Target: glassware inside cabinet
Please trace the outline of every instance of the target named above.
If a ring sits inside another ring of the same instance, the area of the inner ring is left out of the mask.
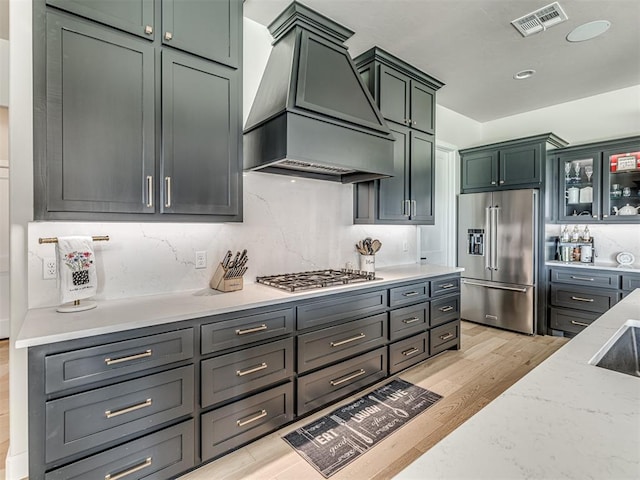
[[[604,191],[604,195],[608,195],[609,203],[609,214],[613,216],[626,215],[632,216],[637,215],[640,208],[640,151],[625,153],[618,153],[613,155],[609,155],[605,168],[608,168],[608,185],[604,185],[608,192]]]
[[[594,158],[564,159],[562,168],[564,172],[564,216],[566,217],[586,215],[591,216],[593,211],[593,186]]]

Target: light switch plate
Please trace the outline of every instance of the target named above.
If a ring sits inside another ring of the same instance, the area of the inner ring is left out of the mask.
[[[203,269],[207,267],[207,256],[206,251],[196,251],[195,254],[195,268],[198,269]]]

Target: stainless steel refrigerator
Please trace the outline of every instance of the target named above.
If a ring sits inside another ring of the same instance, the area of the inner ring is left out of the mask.
[[[458,210],[458,265],[466,270],[462,273],[461,302],[461,318],[475,322],[529,334],[534,334],[536,312],[535,297],[536,281],[535,269],[537,250],[537,190],[528,189],[496,192],[465,194],[459,195]]]

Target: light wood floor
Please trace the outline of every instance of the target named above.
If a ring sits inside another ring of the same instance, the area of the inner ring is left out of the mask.
[[[391,478],[472,416],[563,345],[568,339],[546,336],[528,336],[490,328],[462,321],[462,350],[450,351],[400,374],[401,378],[443,395],[443,399],[333,476],[332,480],[374,479],[379,480]],[[278,431],[182,477],[181,480],[237,480],[241,479],[272,480],[322,480],[322,476],[280,438],[287,433],[333,410],[338,405],[334,405]],[[360,393],[339,403],[345,404],[364,393]]]

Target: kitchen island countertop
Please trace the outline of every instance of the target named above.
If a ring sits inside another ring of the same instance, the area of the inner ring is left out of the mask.
[[[385,288],[393,283],[423,279],[460,272],[464,269],[424,264],[410,264],[376,269],[377,280],[289,293],[273,287],[252,283],[246,284],[241,291],[222,293],[208,288],[195,291],[135,297],[122,299],[97,301],[98,305],[96,309],[73,313],[58,313],[54,307],[32,309],[28,311],[15,343],[16,349],[157,325],[261,307],[281,304],[333,294],[377,287]]]
[[[395,477],[399,480],[424,479],[633,479],[640,477],[640,378],[590,365],[589,361],[626,320],[640,318],[640,289],[636,289],[573,339]]]

